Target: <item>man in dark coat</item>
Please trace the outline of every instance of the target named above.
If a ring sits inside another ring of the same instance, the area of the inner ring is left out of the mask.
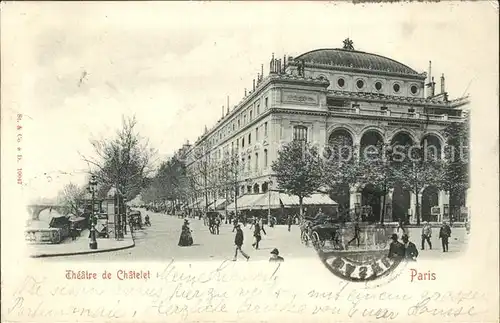
[[[399,242],[397,234],[392,234],[391,238],[392,240],[389,250],[388,258],[395,259],[401,259],[405,257],[405,252],[404,245]]]
[[[237,224],[236,227],[235,243],[236,247],[234,256],[233,261],[236,261],[237,259],[238,251],[245,257],[247,261],[248,261],[250,257],[240,248],[242,247],[244,238],[243,233],[239,224]]]
[[[443,224],[440,229],[439,236],[439,237],[442,241],[442,244],[443,252],[448,252],[448,242],[449,238],[451,235],[451,229],[449,225],[445,222],[443,222]]]
[[[261,240],[261,233],[260,235],[261,228],[257,220],[254,227],[254,232],[255,242],[251,245],[255,247],[255,249],[259,249],[259,243]]]
[[[415,244],[409,241],[409,238],[407,234],[403,234],[402,238],[403,242],[403,245],[405,249],[405,258],[406,260],[415,261],[419,254]]]
[[[280,256],[279,257],[279,252],[277,248],[274,248],[271,252],[271,256],[269,260],[269,262],[283,262],[284,260],[284,258]]]
[[[291,227],[293,222],[293,218],[291,214],[289,214],[287,220],[288,229],[289,233],[291,231]]]

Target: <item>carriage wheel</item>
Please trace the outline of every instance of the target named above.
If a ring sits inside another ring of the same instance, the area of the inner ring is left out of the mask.
[[[312,236],[313,245],[319,247],[324,247],[325,243],[325,241],[321,240],[318,233],[315,231],[313,231]]]
[[[302,243],[307,245],[309,241],[309,238],[306,232],[307,231],[302,231],[301,234],[301,241]]]

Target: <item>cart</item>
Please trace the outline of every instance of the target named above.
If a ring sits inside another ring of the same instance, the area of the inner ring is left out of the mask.
[[[311,242],[313,246],[317,248],[321,248],[325,246],[327,240],[332,244],[334,248],[342,250],[343,248],[341,241],[341,236],[342,232],[340,224],[332,223],[314,223],[311,221],[305,221],[301,226],[301,242],[307,245]]]

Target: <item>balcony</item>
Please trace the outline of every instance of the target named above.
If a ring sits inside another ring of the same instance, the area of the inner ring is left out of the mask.
[[[457,116],[441,115],[427,114],[411,112],[403,112],[387,110],[376,110],[362,109],[358,107],[354,108],[343,107],[329,106],[329,112],[334,115],[349,115],[372,116],[381,117],[393,119],[406,119],[421,120],[442,121],[459,122],[463,120],[461,117]]]

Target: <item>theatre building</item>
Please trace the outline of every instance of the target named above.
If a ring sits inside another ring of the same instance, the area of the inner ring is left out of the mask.
[[[371,53],[355,50],[352,41],[345,39],[343,48],[313,50],[295,57],[271,58],[267,75],[262,71],[254,82],[252,88],[234,108],[228,109],[224,116],[210,129],[206,129],[194,144],[184,147],[189,172],[199,174],[196,187],[191,196],[190,207],[205,206],[205,191],[210,204],[221,205],[230,203],[235,194],[221,185],[222,181],[204,181],[200,166],[201,160],[208,160],[206,167],[210,176],[214,177],[228,152],[237,152],[239,172],[235,178],[238,196],[243,199],[243,195],[268,196],[268,208],[278,203],[272,193],[278,189],[270,166],[277,157],[280,143],[298,139],[320,146],[339,140],[352,146],[355,152],[369,145],[386,144],[414,144],[426,142],[428,146],[435,146],[440,154],[446,142],[442,130],[452,123],[463,122],[467,98],[450,99],[446,91],[444,75],[440,76],[439,92],[437,91],[429,62],[429,72],[419,72],[404,64],[390,58]],[[403,214],[412,217],[416,214],[416,200],[420,199],[422,219],[438,221],[447,218],[449,195],[433,186],[426,186],[417,197],[396,184],[386,196],[384,207],[381,197],[374,193],[371,183],[360,183],[344,189],[349,193],[337,197],[331,196],[339,204],[352,209],[368,204],[376,217],[385,206],[385,221],[393,221]],[[265,208],[263,197],[260,202],[260,208]],[[200,146],[206,154],[200,157]]]

